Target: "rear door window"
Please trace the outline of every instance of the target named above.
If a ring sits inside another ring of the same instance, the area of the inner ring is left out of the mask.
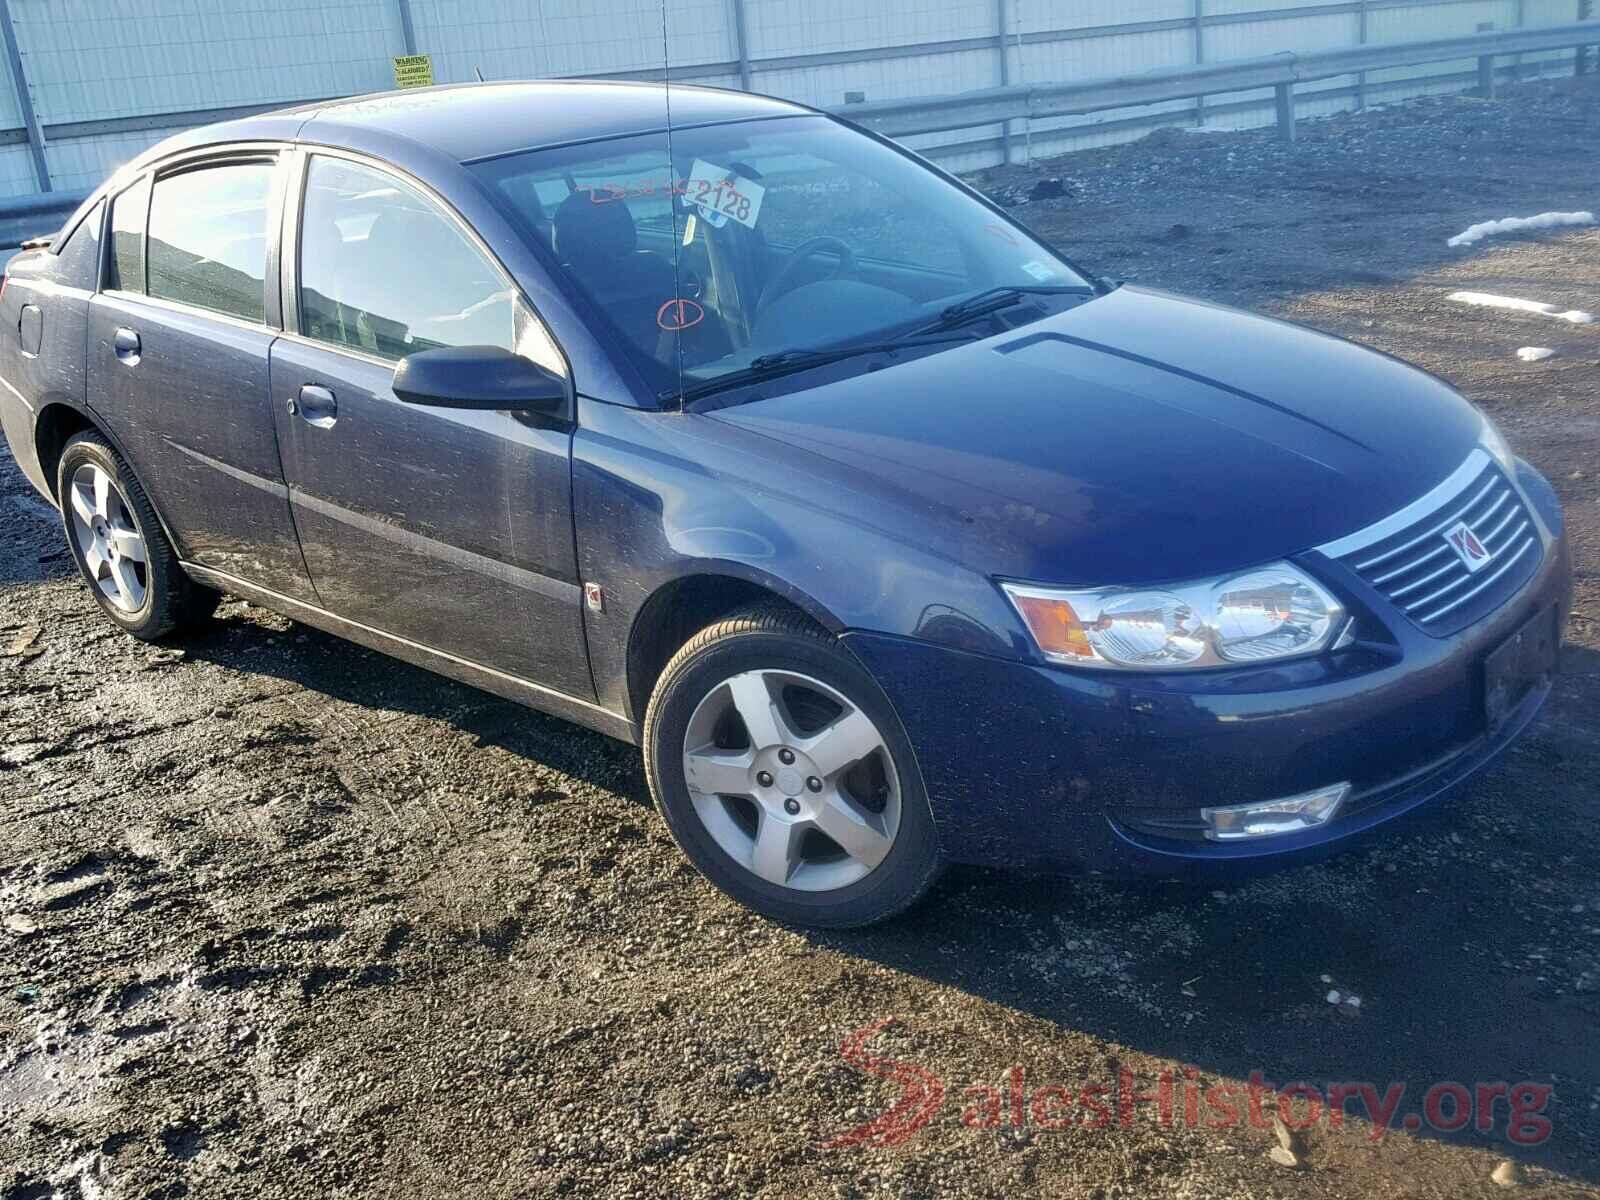
[[[106,270],[105,289],[136,293],[145,292],[144,242],[150,195],[150,184],[147,176],[112,200],[110,250]]]
[[[270,160],[211,165],[160,178],[155,182],[150,209],[148,245],[148,294],[255,322],[264,322],[267,237],[276,164]]]

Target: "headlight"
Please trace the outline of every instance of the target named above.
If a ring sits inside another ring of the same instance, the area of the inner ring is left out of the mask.
[[[1157,589],[1066,590],[1008,583],[1002,585],[1045,657],[1055,662],[1110,669],[1161,670],[1261,662],[1317,653],[1328,645],[1343,624],[1343,608],[1317,582],[1287,563],[1221,577]]]
[[[1480,411],[1483,424],[1480,436],[1480,444],[1502,467],[1508,473],[1515,477],[1515,456],[1504,437],[1491,419]]]

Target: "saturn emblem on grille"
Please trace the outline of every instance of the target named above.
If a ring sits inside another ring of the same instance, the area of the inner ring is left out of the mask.
[[[1487,565],[1492,557],[1490,552],[1465,522],[1459,522],[1443,535],[1446,541],[1469,572],[1475,572]]]

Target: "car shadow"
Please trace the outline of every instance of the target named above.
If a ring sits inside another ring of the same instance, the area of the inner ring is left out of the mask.
[[[1600,915],[1600,886],[1574,883],[1572,830],[1600,828],[1594,751],[1565,729],[1600,696],[1600,652],[1568,646],[1554,699],[1521,743],[1492,770],[1357,852],[1228,886],[1169,883],[1126,885],[953,867],[927,901],[899,920],[863,931],[806,934],[814,945],[886,966],[1099,1039],[1235,1081],[1257,1072],[1272,1083],[1372,1083],[1381,1095],[1396,1081],[1407,1085],[1399,1113],[1420,1112],[1423,1093],[1435,1084],[1552,1083],[1550,1138],[1525,1147],[1508,1140],[1503,1100],[1491,1132],[1418,1130],[1600,1183],[1600,1160],[1581,1149],[1595,1133],[1590,1103],[1600,1086],[1600,969],[1592,949]],[[633,748],[301,626],[287,636],[226,612],[183,644],[191,658],[277,679],[357,705],[441,719],[478,740],[649,806],[642,766]]]
[[[1600,652],[1568,646],[1553,700],[1523,739],[1492,769],[1357,851],[1231,885],[1170,883],[1132,886],[972,869],[952,870],[931,900],[894,924],[861,931],[811,935],[813,944],[876,962],[1102,1040],[1238,1082],[1257,1072],[1274,1084],[1372,1083],[1381,1097],[1393,1082],[1407,1085],[1398,1113],[1424,1113],[1423,1097],[1434,1085],[1551,1084],[1548,1140],[1523,1146],[1507,1138],[1508,1104],[1498,1101],[1492,1131],[1444,1132],[1424,1124],[1413,1133],[1463,1143],[1600,1184],[1595,1102],[1600,1099],[1600,889],[1590,831],[1600,825],[1600,758],[1580,733],[1600,694]],[[1359,1100],[1351,1100],[1350,1117],[1365,1116]]]
[[[497,747],[651,808],[651,802],[638,750],[610,738],[293,621],[290,634],[274,632],[245,615],[249,610],[228,603],[206,626],[185,635],[180,644],[187,657],[246,674],[278,679],[354,705],[444,721],[485,747]]]

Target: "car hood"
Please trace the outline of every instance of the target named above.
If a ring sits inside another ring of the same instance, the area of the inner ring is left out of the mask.
[[[1482,419],[1441,381],[1387,356],[1290,324],[1150,290],[1124,288],[1012,332],[886,369],[716,411],[713,417],[777,442],[771,454],[799,478],[814,455],[846,469],[815,472],[824,495],[810,497],[876,524],[893,523],[920,543],[985,573],[1067,584],[1146,583],[1208,574],[1275,560],[1340,537],[1398,510],[1446,478],[1477,443]],[[898,521],[878,506],[896,505]]]

